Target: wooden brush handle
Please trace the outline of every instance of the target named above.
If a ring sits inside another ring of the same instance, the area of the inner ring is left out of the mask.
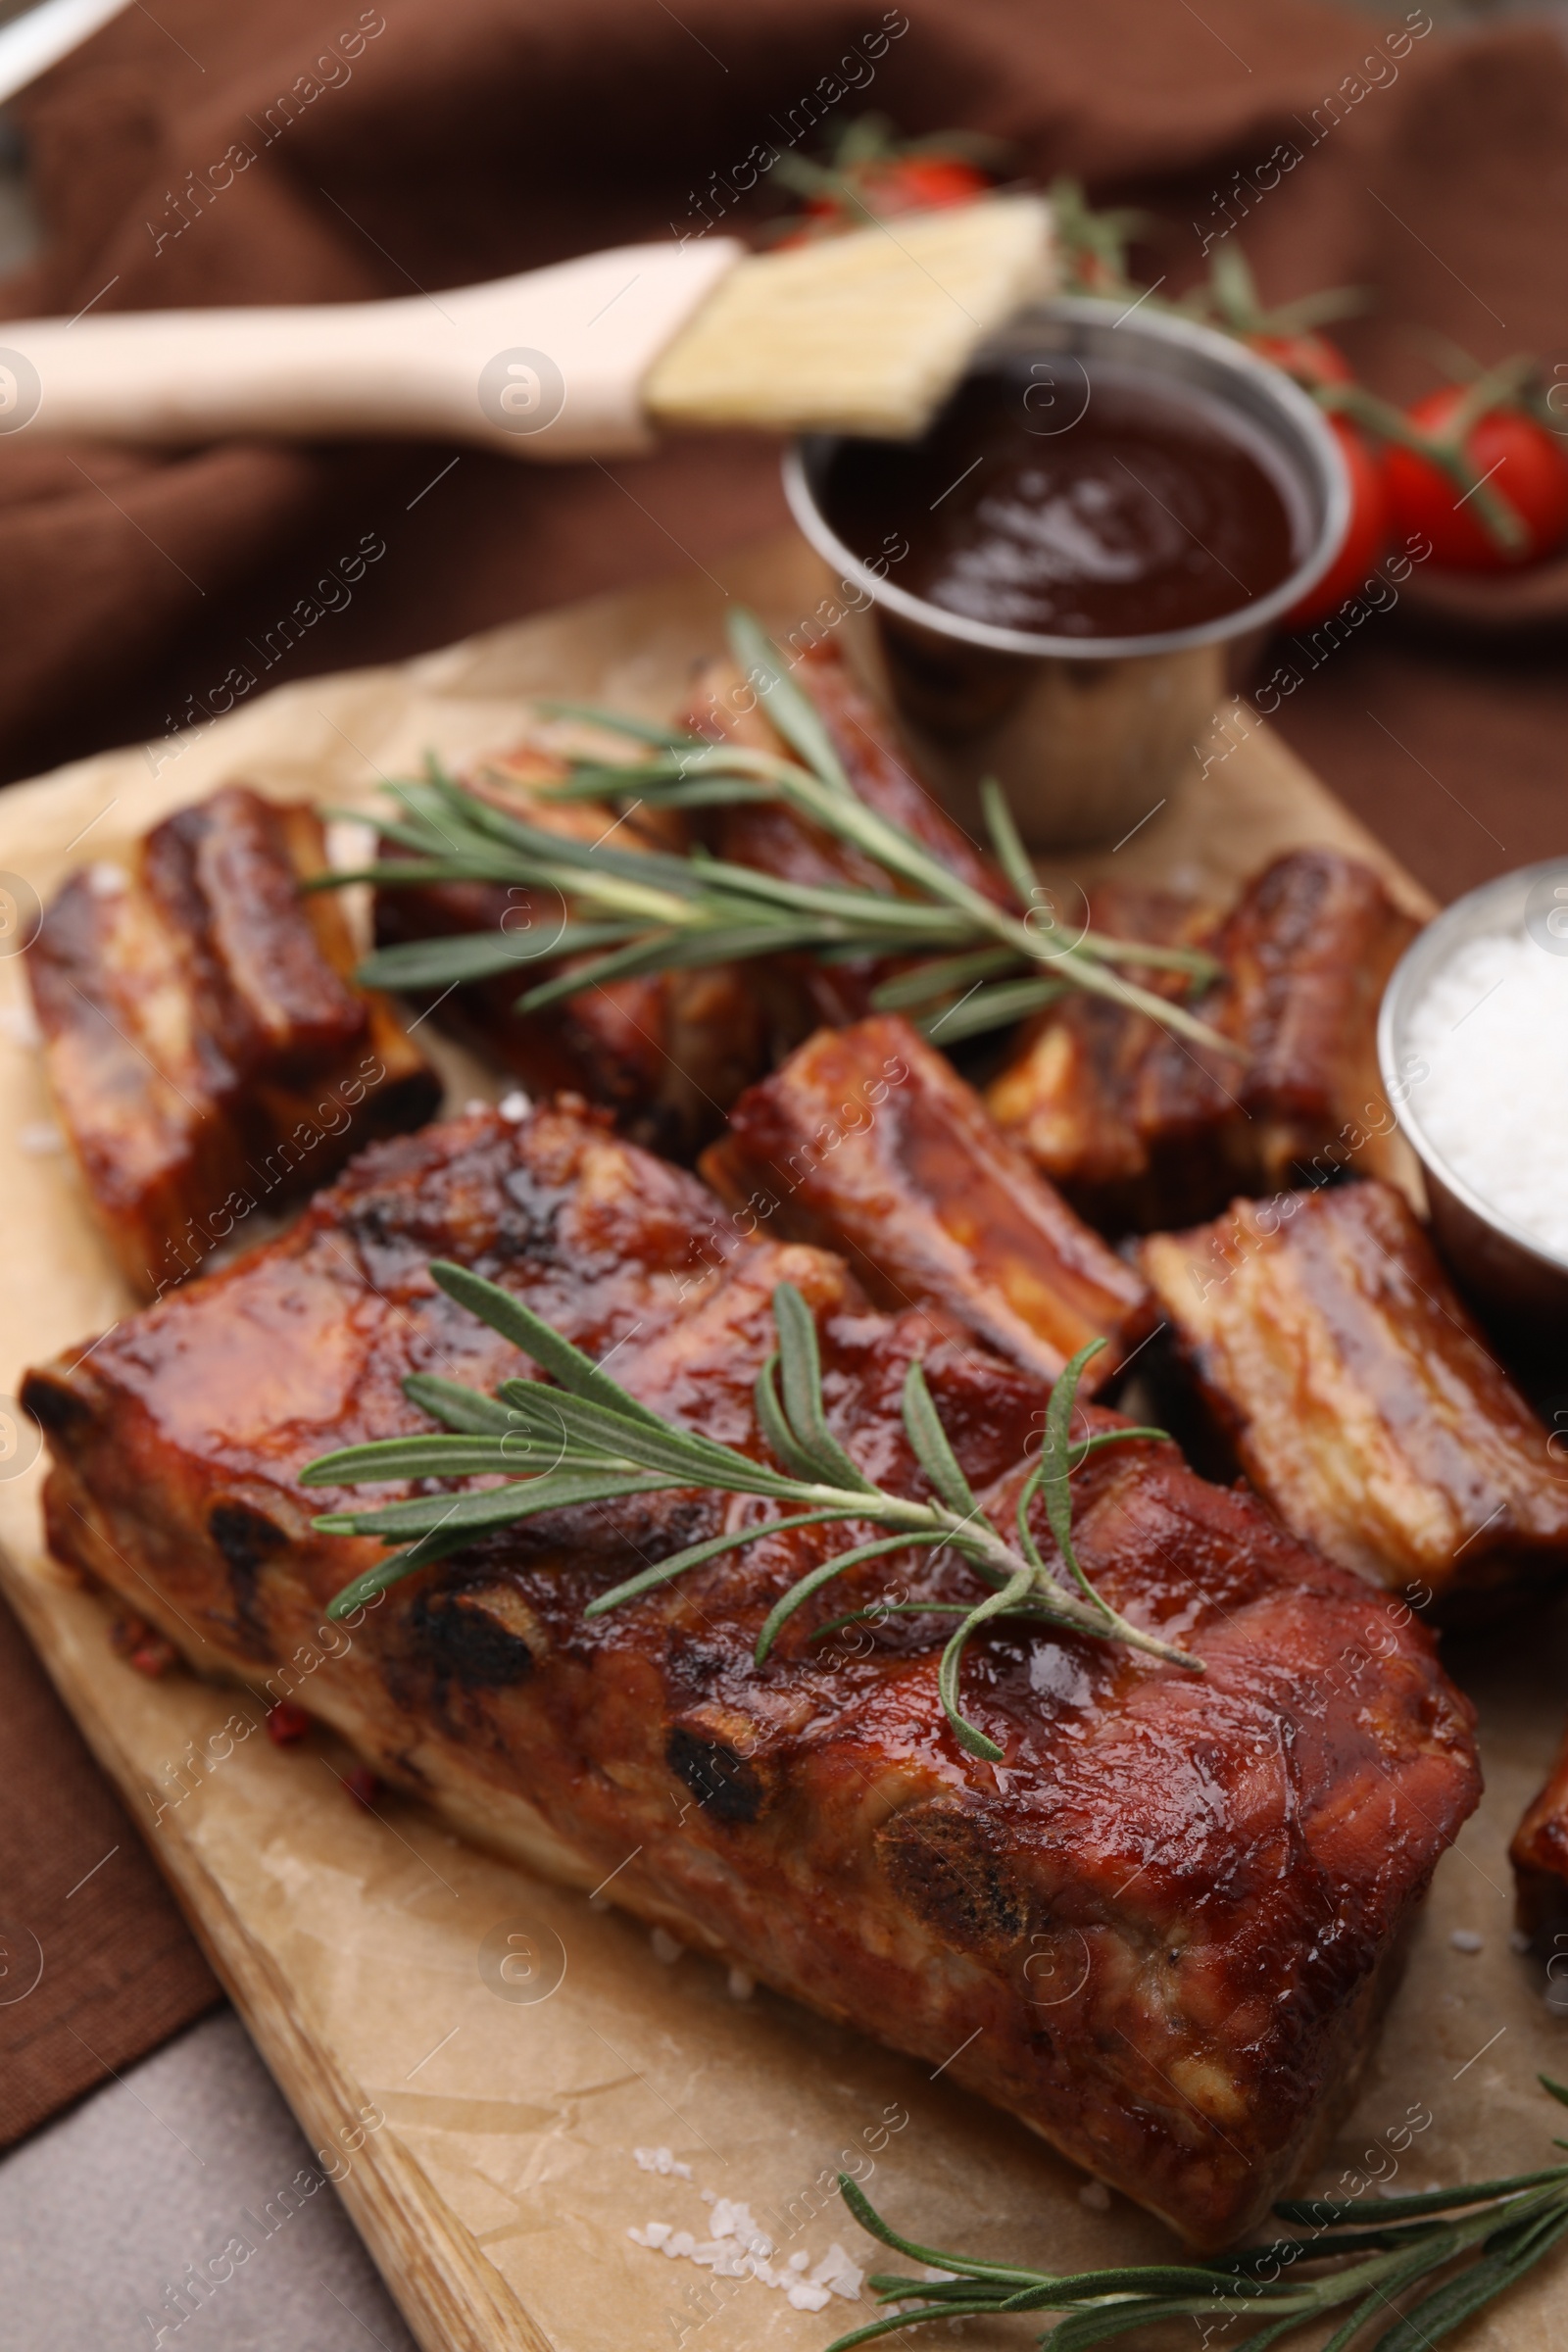
[[[745,250],[735,239],[710,238],[681,248],[665,243],[623,247],[473,288],[351,305],[78,316],[74,320],[0,320],[0,430],[176,445],[246,434],[322,439],[376,437],[460,439],[545,461],[638,451],[651,445],[640,390],[649,368]]]

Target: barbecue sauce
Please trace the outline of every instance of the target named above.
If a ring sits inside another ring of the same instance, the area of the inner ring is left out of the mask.
[[[1220,402],[1163,378],[1098,368],[1091,377],[1071,361],[1054,363],[1053,383],[1019,367],[969,378],[925,436],[911,443],[846,440],[832,459],[823,501],[828,520],[854,552],[867,558],[901,536],[909,548],[892,577],[906,591],[957,617],[1033,635],[1096,640],[1187,630],[1227,615],[1277,587],[1300,558],[1303,534],[1267,446]]]

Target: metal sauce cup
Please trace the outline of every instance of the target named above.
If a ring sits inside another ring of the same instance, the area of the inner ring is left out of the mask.
[[[1496,1211],[1455,1171],[1430,1138],[1421,1117],[1421,1079],[1409,1042],[1410,1018],[1431,981],[1455,952],[1476,937],[1528,930],[1543,953],[1568,956],[1568,858],[1554,858],[1497,877],[1453,903],[1423,929],[1393,971],[1383,996],[1378,1028],[1378,1053],[1384,1090],[1396,1109],[1398,1124],[1422,1162],[1434,1234],[1459,1286],[1492,1317],[1525,1332],[1562,1331],[1568,1314],[1568,1261]]]
[[[785,457],[784,487],[796,523],[858,600],[846,620],[851,654],[876,690],[897,710],[921,769],[963,822],[977,822],[979,781],[992,774],[1002,782],[1026,840],[1042,849],[1114,840],[1177,788],[1223,697],[1226,642],[1264,631],[1318,579],[1340,549],[1349,516],[1349,485],[1335,436],[1314,403],[1286,376],[1226,336],[1193,322],[1086,299],[1060,299],[1024,312],[981,349],[975,373],[1003,359],[1030,363],[1024,428],[1047,436],[1075,422],[1092,397],[1094,366],[1193,388],[1225,406],[1290,506],[1298,556],[1294,569],[1272,592],[1193,628],[1120,639],[1040,636],[969,619],[921,600],[861,561],[838,536],[821,501],[841,435],[806,435]]]

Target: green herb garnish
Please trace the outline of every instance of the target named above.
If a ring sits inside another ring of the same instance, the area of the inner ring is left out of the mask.
[[[492,1396],[423,1373],[405,1377],[404,1393],[444,1430],[349,1447],[313,1462],[300,1475],[304,1485],[353,1485],[387,1480],[505,1474],[503,1487],[437,1494],[317,1518],[319,1532],[414,1541],[356,1579],[329,1603],[328,1616],[339,1619],[404,1577],[498,1528],[542,1511],[669,1490],[707,1490],[762,1496],[791,1510],[686,1547],[595,1598],[584,1613],[595,1618],[717,1556],[793,1528],[857,1521],[894,1531],[834,1555],[800,1578],[770,1610],[755,1647],[762,1665],[785,1623],[816,1591],[850,1568],[909,1547],[945,1547],[959,1554],[991,1589],[983,1600],[941,1605],[960,1620],[944,1649],[939,1678],[943,1704],[957,1740],[971,1754],[997,1762],[1005,1752],[960,1714],[957,1686],[964,1647],[981,1626],[1006,1616],[1121,1642],[1171,1664],[1201,1672],[1201,1661],[1131,1624],[1102,1600],[1080,1567],[1071,1543],[1070,1473],[1095,1450],[1132,1439],[1163,1437],[1162,1431],[1129,1427],[1073,1440],[1069,1429],[1080,1374],[1105,1341],[1095,1339],[1065,1365],[1051,1395],[1040,1457],[1018,1496],[1015,1545],[982,1512],[947,1437],[918,1360],[908,1368],[902,1396],[904,1428],[936,1496],[928,1502],[884,1493],[863,1474],[829,1431],[813,1316],[799,1291],[781,1282],[771,1298],[778,1343],[755,1382],[756,1414],[774,1462],[760,1461],[662,1419],[512,1294],[453,1262],[435,1260],[429,1272],[443,1291],[515,1345],[558,1383],[509,1378]],[[1039,1493],[1072,1588],[1060,1583],[1038,1550],[1027,1520]]]
[[[880,2273],[867,2280],[882,2304],[902,2307],[837,2339],[828,2352],[844,2352],[904,2328],[970,2316],[1050,2312],[1063,2315],[1040,2341],[1054,2352],[1079,2352],[1139,2328],[1189,2316],[1205,2326],[1204,2342],[1237,2322],[1261,2322],[1258,2331],[1238,2339],[1238,2352],[1259,2352],[1304,2325],[1345,2313],[1320,2352],[1342,2352],[1375,2321],[1387,2322],[1370,2352],[1424,2352],[1511,2287],[1568,2232],[1568,2164],[1505,2179],[1382,2200],[1369,2212],[1352,2199],[1304,2199],[1276,2203],[1275,2216],[1309,2234],[1283,2236],[1214,2261],[1110,2268],[1064,2276],[971,2258],[910,2242],[883,2221],[849,2175],[839,2175],[839,2189],[854,2216],[870,2234],[907,2257],[950,2276],[934,2279]],[[1467,2254],[1478,2257],[1398,2314],[1393,2300]],[[1566,2105],[1568,2088],[1542,2075],[1542,2085]],[[1327,2262],[1339,2267],[1309,2278],[1300,2272]],[[1440,2218],[1463,2208],[1482,2208],[1456,2220]]]
[[[1070,940],[1045,900],[1001,790],[991,782],[982,791],[987,826],[1017,907],[1001,906],[858,798],[836,755],[821,717],[753,615],[737,612],[728,623],[731,646],[793,758],[686,736],[585,705],[556,706],[638,742],[647,755],[627,764],[578,760],[561,786],[532,788],[540,798],[608,800],[649,808],[779,801],[875,861],[889,888],[800,884],[696,851],[682,855],[570,841],[500,808],[430,763],[423,780],[391,784],[402,815],[373,820],[406,857],[317,878],[317,888],[368,880],[382,889],[467,880],[559,894],[565,912],[560,929],[492,932],[406,943],[373,953],[358,971],[363,985],[397,990],[454,987],[535,962],[601,954],[542,980],[517,999],[517,1009],[532,1013],[593,986],[662,971],[789,953],[839,958],[922,956],[935,960],[887,984],[872,1000],[877,1010],[930,1005],[920,1024],[946,1044],[1035,1011],[1072,986],[1106,998],[1231,1056],[1241,1050],[1177,1004],[1121,976],[1116,964],[1171,969],[1201,986],[1221,968],[1200,950],[1120,941],[1090,931]]]

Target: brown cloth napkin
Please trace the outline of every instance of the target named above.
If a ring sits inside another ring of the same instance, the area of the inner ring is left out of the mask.
[[[0,1769],[7,1794],[0,1812],[0,2146],[6,2145],[74,2097],[121,2071],[219,1999],[219,1989],[142,1840],[56,1695],[10,1610],[0,1600]]]
[[[619,241],[755,222],[768,199],[735,188],[753,149],[796,145],[873,106],[912,132],[963,122],[1015,141],[1021,172],[1081,174],[1097,198],[1132,198],[1160,217],[1143,262],[1177,290],[1228,231],[1243,244],[1272,303],[1336,283],[1371,287],[1379,306],[1346,340],[1378,389],[1407,398],[1437,378],[1415,329],[1441,330],[1485,362],[1528,348],[1568,364],[1561,256],[1568,244],[1568,63],[1551,31],[1523,25],[1453,37],[1420,6],[1389,20],[1297,0],[910,0],[908,11],[874,0],[161,0],[157,13],[130,8],[19,103],[46,231],[41,261],[3,293],[8,314],[398,296],[471,282]],[[645,461],[548,469],[465,450],[227,446],[155,457],[101,444],[53,447],[0,438],[0,720],[9,774],[199,718],[233,670],[266,685],[433,646],[484,625],[695,561],[784,519],[772,448],[695,438]],[[1440,895],[1563,846],[1556,744],[1568,736],[1568,690],[1553,653],[1433,649],[1396,612],[1366,622],[1281,704],[1278,721],[1325,777]],[[67,1899],[96,1921],[25,2001],[0,2007],[1,2132],[16,2133],[201,2009],[212,1984],[9,1624],[0,1627],[0,1919],[55,1919]],[[115,1861],[68,1899],[62,1853],[91,1861],[119,1840]],[[384,547],[347,596],[340,564],[367,540]]]

